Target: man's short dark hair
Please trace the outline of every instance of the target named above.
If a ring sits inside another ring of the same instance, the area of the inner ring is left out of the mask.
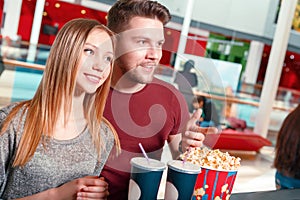
[[[111,8],[108,13],[107,20],[107,25],[110,29],[116,33],[119,33],[125,30],[127,25],[133,17],[138,17],[136,16],[149,18],[156,19],[160,20],[163,24],[164,25],[171,20],[171,16],[168,9],[164,6],[156,1],[146,0],[118,0]]]

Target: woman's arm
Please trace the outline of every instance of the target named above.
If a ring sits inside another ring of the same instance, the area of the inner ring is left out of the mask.
[[[15,140],[16,135],[13,133],[13,129],[10,129],[0,134],[0,199],[2,199],[3,194],[6,187],[6,185],[8,177],[9,170],[11,169],[12,161],[12,159],[14,152],[16,138]],[[0,130],[2,129],[4,121],[5,121],[7,114],[7,109],[5,108],[0,110]]]
[[[83,199],[106,199],[108,195],[108,185],[104,180],[104,178],[100,178],[97,176],[87,176],[85,177],[79,178],[71,181],[59,187],[50,189],[27,197],[21,198],[18,200],[36,200],[34,199],[44,200],[53,199],[57,200],[78,199],[76,200]]]

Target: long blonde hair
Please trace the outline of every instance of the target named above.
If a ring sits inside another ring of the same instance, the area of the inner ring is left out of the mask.
[[[34,96],[31,100],[21,102],[16,106],[13,109],[7,117],[3,125],[1,132],[2,133],[7,129],[10,123],[19,111],[25,107],[24,113],[27,110],[26,120],[24,125],[24,129],[13,165],[16,166],[24,166],[33,155],[41,139],[45,147],[46,141],[43,136],[47,136],[51,137],[58,119],[58,115],[62,109],[67,116],[70,113],[73,97],[76,81],[77,71],[80,57],[87,38],[91,30],[98,28],[106,32],[111,36],[114,47],[113,33],[98,21],[89,19],[74,19],[65,24],[58,33],[49,54],[42,80]],[[100,139],[100,124],[102,120],[111,128],[114,135],[116,147],[120,150],[120,145],[118,137],[114,129],[107,120],[103,120],[103,112],[110,85],[112,71],[111,69],[109,76],[105,82],[98,88],[94,94],[86,94],[84,101],[84,111],[88,126],[95,148],[98,153],[98,159],[100,159],[101,149],[105,150],[105,142]]]

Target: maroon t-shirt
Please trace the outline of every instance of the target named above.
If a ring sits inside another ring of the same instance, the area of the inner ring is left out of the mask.
[[[101,174],[109,184],[109,199],[127,199],[128,195],[128,190],[130,175],[130,158],[138,156],[143,156],[139,147],[138,143],[142,144],[149,157],[160,160],[164,144],[170,135],[181,133],[184,128],[189,117],[188,109],[183,96],[177,89],[169,84],[158,79],[154,79],[152,83],[147,85],[139,92],[132,94],[121,93],[115,90],[111,89],[109,93],[104,113],[104,117],[110,121],[117,131],[121,144],[122,152],[117,158],[113,150],[110,157],[105,166]]]

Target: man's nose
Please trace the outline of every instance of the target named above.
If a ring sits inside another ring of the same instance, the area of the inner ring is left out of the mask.
[[[155,47],[148,47],[147,50],[147,58],[151,59],[156,60],[160,59],[160,55],[162,54],[161,52],[163,51],[159,48]]]

